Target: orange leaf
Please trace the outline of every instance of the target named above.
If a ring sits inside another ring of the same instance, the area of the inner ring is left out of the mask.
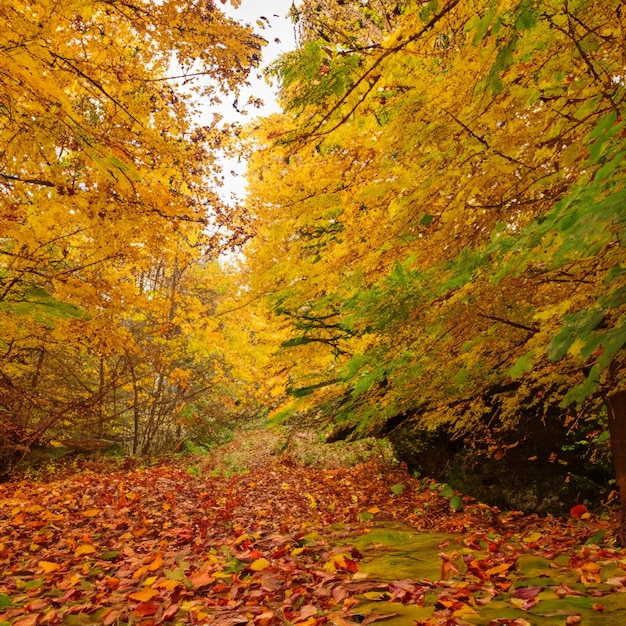
[[[93,545],[89,544],[81,544],[75,551],[75,557],[76,557],[88,554],[95,553],[96,549]]]
[[[584,584],[592,584],[601,582],[601,578],[600,574],[601,568],[596,563],[592,562],[588,562],[583,565],[577,570],[580,576],[581,582]]]
[[[118,589],[120,584],[120,580],[117,578],[113,577],[109,577],[105,579],[105,581],[106,585],[112,590]]]
[[[490,568],[486,570],[486,574],[490,575],[490,576],[503,573],[509,570],[513,565],[513,563],[503,563],[503,564]]]
[[[95,517],[100,514],[102,510],[97,508],[93,508],[82,512],[82,515],[86,517]]]
[[[141,602],[147,602],[156,596],[159,592],[154,589],[143,589],[143,590],[131,593],[128,597],[131,599]]]
[[[143,576],[148,570],[148,566],[141,566],[134,572],[132,577],[135,578],[139,578]]]
[[[442,561],[441,568],[441,579],[446,580],[450,579],[455,573],[459,573],[459,570],[451,560],[447,559]]]
[[[163,579],[155,584],[154,587],[159,588],[170,590],[183,585],[180,581],[172,579]]]
[[[208,585],[214,582],[214,578],[211,574],[210,570],[212,566],[208,563],[205,563],[199,571],[188,577],[196,590],[200,588]]]
[[[157,556],[148,566],[148,570],[153,572],[159,569],[163,564],[163,559],[161,555],[157,555]]]

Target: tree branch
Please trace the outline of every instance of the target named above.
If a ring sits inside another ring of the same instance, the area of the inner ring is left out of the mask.
[[[325,125],[333,114],[345,103],[347,99],[388,56],[400,51],[409,44],[418,39],[435,26],[435,24],[456,7],[460,0],[453,0],[426,23],[423,28],[395,46],[391,48],[385,49],[368,70],[367,70],[352,84],[346,92],[314,126],[312,130],[304,135],[303,138],[309,138],[318,135],[326,134],[330,132],[346,121],[347,117],[344,117],[338,125],[334,126],[332,130],[322,133],[318,133],[321,127]],[[363,97],[351,110],[349,115],[353,113],[363,101]],[[373,84],[375,84],[380,76],[376,78]]]
[[[518,160],[513,157],[507,155],[498,150],[493,149],[487,141],[481,136],[477,134],[469,127],[452,113],[448,110],[442,107],[442,110],[447,114],[469,134],[483,145],[489,150],[495,154],[511,162],[529,169],[535,169]]]
[[[20,182],[29,184],[33,184],[43,186],[55,188],[56,184],[46,180],[34,178],[23,178],[18,176],[6,174],[0,172],[0,177],[12,181]]]
[[[505,324],[515,328],[517,328],[533,334],[537,333],[539,329],[537,326],[529,326],[509,320],[500,317],[482,313],[478,312],[478,316]]]

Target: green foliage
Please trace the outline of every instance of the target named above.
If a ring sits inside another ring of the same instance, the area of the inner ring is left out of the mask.
[[[335,384],[339,382],[338,379],[331,379],[333,380],[324,381],[311,385],[297,388],[287,387],[286,392],[290,395],[297,398],[306,396],[311,394],[315,391],[323,387]]]
[[[41,287],[26,287],[20,299],[15,298],[8,300],[0,301],[0,312],[4,311],[11,315],[31,319],[48,326],[53,326],[54,320],[77,319],[90,319],[90,314],[71,303],[61,301],[57,299]]]
[[[274,63],[269,70],[269,74],[278,78],[283,89],[291,94],[288,104],[289,109],[300,110],[312,103],[319,102],[330,97],[341,97],[354,82],[354,73],[361,63],[359,55],[345,52],[339,45],[331,46],[323,40],[305,42],[298,52],[286,54]],[[309,85],[309,89],[303,90],[299,88],[303,84]]]
[[[511,367],[508,371],[508,376],[515,380],[532,370],[536,354],[535,350],[532,350],[519,358]]]
[[[391,486],[390,489],[396,496],[401,496],[403,493],[405,489],[405,485],[403,483],[399,483]]]
[[[450,508],[456,512],[462,511],[464,507],[464,504],[461,496],[457,495],[453,495],[450,499]]]

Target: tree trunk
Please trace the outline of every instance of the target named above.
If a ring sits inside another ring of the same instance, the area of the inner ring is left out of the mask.
[[[626,389],[606,397],[606,402],[608,410],[608,424],[617,485],[619,490],[622,517],[621,538],[622,545],[626,545]]]
[[[100,355],[99,372],[99,391],[98,395],[99,399],[98,404],[98,436],[101,440],[104,436],[105,408],[105,361],[104,356]]]
[[[138,384],[134,367],[134,364],[131,363],[130,370],[133,386],[133,396],[134,400],[133,405],[133,433],[132,456],[137,455],[139,444],[140,409],[139,408],[139,395]]]

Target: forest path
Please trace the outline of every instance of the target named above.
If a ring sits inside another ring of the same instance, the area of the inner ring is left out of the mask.
[[[0,626],[35,626],[39,624],[216,624],[299,625],[376,623],[400,626],[418,624],[626,624],[626,551],[611,547],[612,525],[593,516],[586,520],[545,518],[502,512],[453,493],[447,486],[410,477],[401,466],[389,466],[374,459],[351,468],[316,469],[295,463],[290,457],[269,454],[253,470],[227,477],[209,469],[201,458],[169,460],[147,468],[81,461],[77,471],[48,482],[26,481],[0,484]]]

